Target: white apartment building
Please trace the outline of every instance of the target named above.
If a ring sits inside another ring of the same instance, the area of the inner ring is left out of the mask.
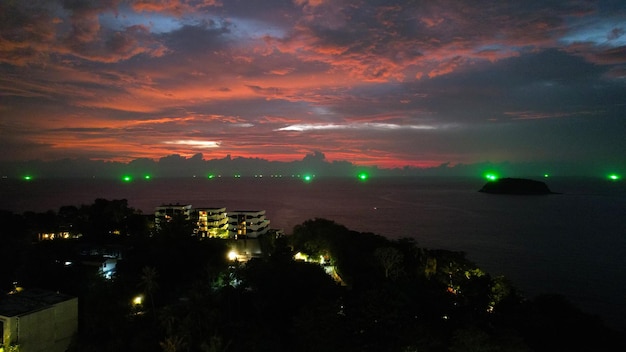
[[[255,238],[268,232],[270,221],[265,218],[265,211],[263,210],[258,211],[244,210],[228,212],[228,228],[229,238],[239,239],[240,238]]]
[[[162,224],[166,223],[176,216],[182,216],[186,219],[194,222],[194,235],[203,238],[229,238],[233,239],[244,238],[255,238],[268,232],[270,221],[266,219],[264,210],[242,210],[227,212],[225,207],[201,208],[194,209],[191,205],[170,204],[157,207],[155,211],[155,226],[157,230],[161,229]]]

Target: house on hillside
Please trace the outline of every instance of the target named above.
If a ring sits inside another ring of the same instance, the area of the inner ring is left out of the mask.
[[[15,350],[22,352],[65,352],[70,344],[72,339],[78,328],[78,298],[50,291],[31,289],[0,296],[0,352]]]

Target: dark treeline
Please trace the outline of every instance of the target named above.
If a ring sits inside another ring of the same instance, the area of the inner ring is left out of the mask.
[[[622,350],[625,344],[620,335],[604,326],[600,319],[580,311],[561,296],[541,296],[526,300],[505,278],[489,276],[459,252],[421,248],[412,239],[391,240],[375,234],[355,232],[329,220],[313,219],[295,227],[289,236],[267,236],[260,239],[265,255],[243,263],[228,260],[228,241],[213,239],[200,239],[190,236],[192,225],[178,217],[158,232],[153,229],[151,219],[128,207],[125,200],[98,200],[92,205],[61,208],[58,212],[16,214],[1,211],[0,284],[6,291],[18,286],[45,288],[79,296],[79,331],[70,351],[427,351],[589,351]],[[123,253],[112,279],[106,279],[88,264],[93,252],[103,248],[114,248]],[[39,233],[67,230],[76,238],[34,242]],[[140,304],[133,300],[139,295],[144,297]]]

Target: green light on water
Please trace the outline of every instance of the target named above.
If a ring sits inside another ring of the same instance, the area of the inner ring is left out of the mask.
[[[147,180],[151,179],[151,176],[150,175],[146,175],[145,174],[144,179]]]
[[[132,177],[128,175],[124,175],[126,176],[123,176],[122,180],[125,182],[129,182],[132,181]]]
[[[360,173],[358,176],[359,179],[363,181],[367,180],[369,177],[370,176],[366,173]]]
[[[313,174],[303,174],[301,177],[304,182],[312,182],[315,177],[315,175]]]
[[[216,176],[214,174],[210,174],[206,177],[208,177],[208,179],[212,179]]]
[[[24,180],[29,181],[33,179],[33,177],[29,175],[27,175],[23,177]]]
[[[550,175],[546,173],[545,175],[544,173],[544,178],[549,178],[550,176]]]
[[[487,173],[483,176],[488,180],[490,181],[494,181],[497,180],[499,178],[497,174],[493,173]]]
[[[621,176],[617,174],[612,174],[608,175],[608,177],[610,180],[616,181],[621,179]]]

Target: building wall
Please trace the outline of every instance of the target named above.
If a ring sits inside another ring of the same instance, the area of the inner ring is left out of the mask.
[[[16,331],[17,327],[16,323],[12,321],[11,317],[0,316],[0,329],[2,333],[0,340],[0,346],[8,346],[13,343],[13,336],[16,336]]]
[[[78,329],[78,298],[73,298],[73,299],[55,304],[55,349],[49,350],[54,352],[58,351],[61,352],[65,351],[70,344],[74,336]]]
[[[197,235],[201,237],[207,237],[228,238],[228,220],[225,208],[200,208],[195,210],[194,211],[194,218],[196,221],[196,227]]]
[[[12,344],[19,345],[19,352],[64,352],[69,346],[74,335],[77,331],[78,327],[78,302],[77,298],[73,298],[66,301],[58,303],[36,311],[12,317],[0,316],[0,320],[4,326],[4,336],[3,340],[5,347]]]
[[[16,318],[18,326],[18,341],[21,351],[36,352],[47,350],[49,346],[53,346],[55,343],[55,334],[54,329],[49,325],[54,325],[54,317],[55,319],[54,307],[50,307],[33,313],[21,316]]]

